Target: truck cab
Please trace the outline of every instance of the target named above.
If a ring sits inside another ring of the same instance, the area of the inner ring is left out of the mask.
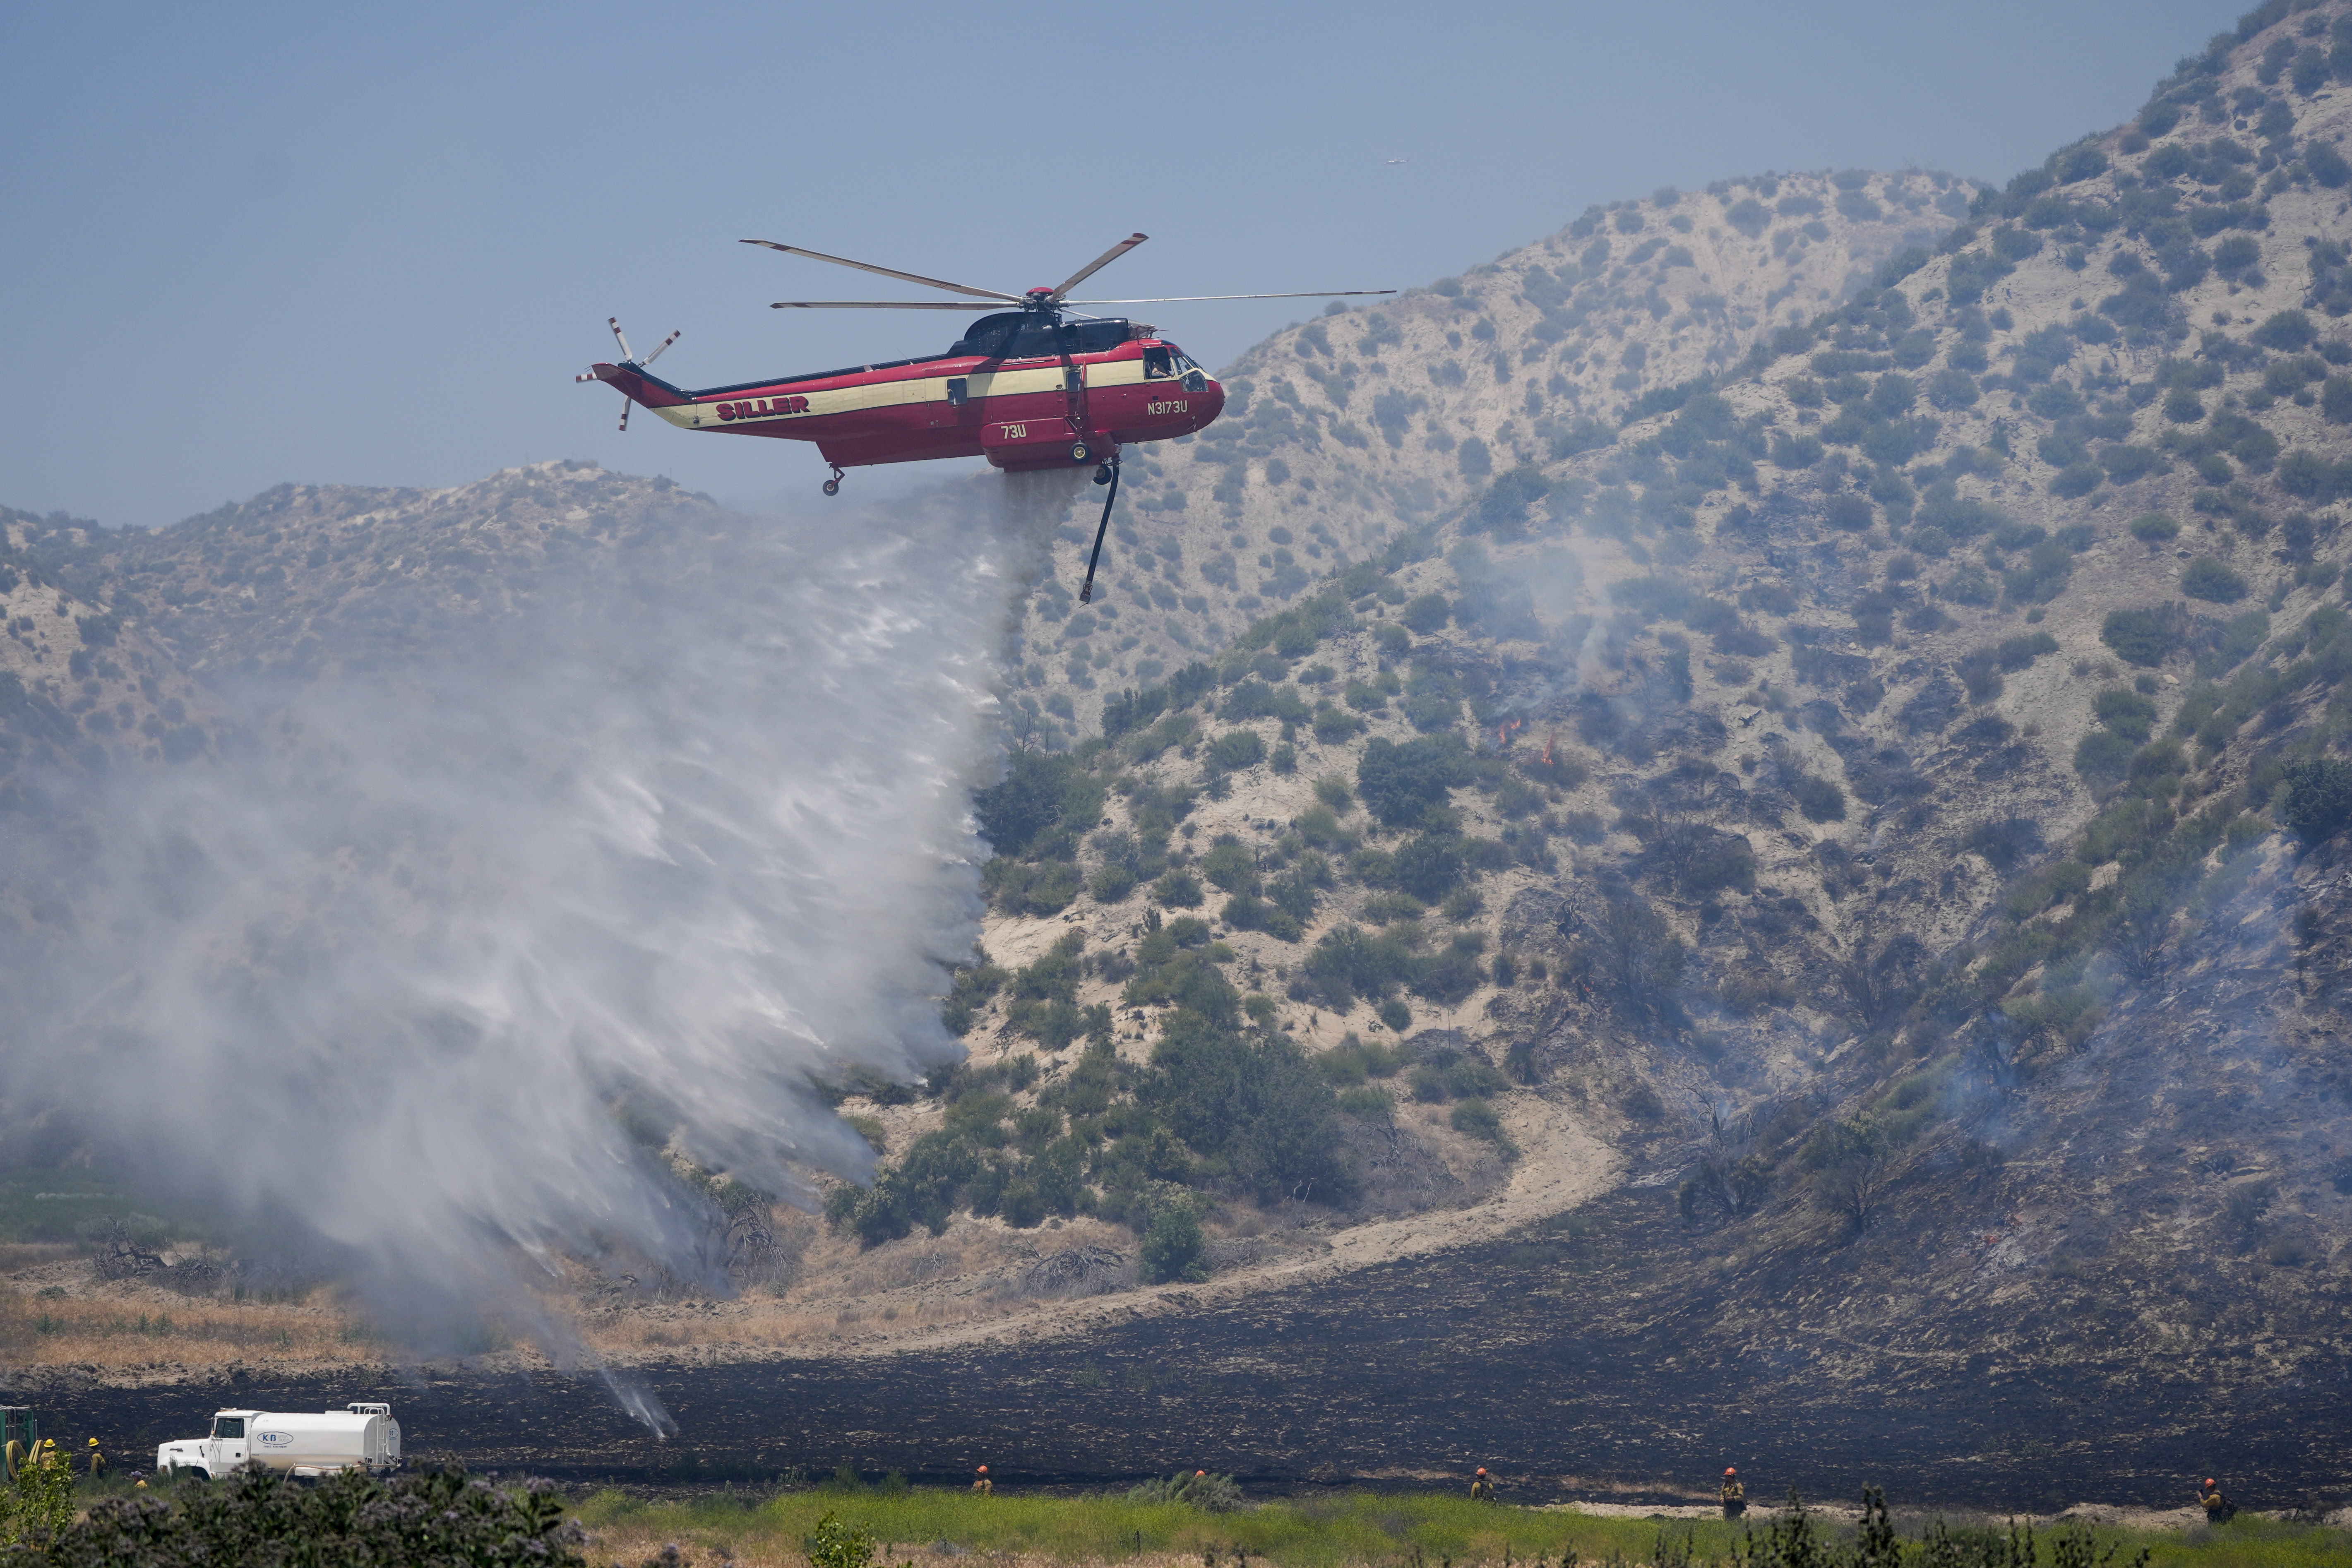
[[[155,1465],[160,1475],[184,1472],[204,1479],[232,1474],[244,1466],[250,1455],[250,1426],[263,1413],[252,1410],[224,1410],[215,1413],[206,1436],[161,1444]]]

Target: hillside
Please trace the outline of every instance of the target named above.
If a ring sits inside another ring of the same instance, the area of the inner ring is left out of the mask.
[[[1604,1378],[1623,1420],[1704,1424],[1719,1378],[1868,1448],[1861,1415],[1899,1405],[1921,1454],[2089,1466],[2115,1441],[2191,1453],[2202,1431],[2305,1433],[2342,1375],[2352,1222],[2341,830],[2352,817],[2342,499],[2352,496],[2352,7],[2273,4],[2181,64],[2137,118],[1994,188],[1921,174],[1767,176],[1590,211],[1554,237],[1390,303],[1286,329],[1228,370],[1228,416],[1199,438],[1134,455],[1104,603],[1076,608],[1077,511],[1005,649],[1009,772],[975,793],[990,913],[943,1005],[971,1059],[913,1083],[851,1076],[821,1086],[884,1162],[872,1187],[830,1184],[822,1218],[762,1203],[725,1303],[575,1264],[549,1287],[613,1359],[950,1350],[1015,1332],[1085,1344],[1213,1346],[1295,1323],[1297,1364],[1333,1371],[1360,1280]],[[51,782],[77,768],[198,766],[222,742],[207,676],[228,668],[302,680],[527,596],[550,566],[737,525],[703,497],[558,463],[440,493],[289,489],[147,537],[8,514],[10,756]],[[640,1118],[632,1131],[702,1182],[684,1139]],[[1265,1463],[1307,1467],[1313,1442],[1283,1435]]]
[[[1593,208],[1549,238],[1369,310],[1340,310],[1273,335],[1219,374],[1229,393],[1225,416],[1202,436],[1129,453],[1106,581],[1091,612],[1075,604],[1087,538],[1076,519],[1023,626],[1013,706],[1041,742],[1064,744],[1094,728],[1103,697],[1219,648],[1262,615],[1294,601],[1338,559],[1361,559],[1400,525],[1432,521],[1514,465],[1600,443],[1643,397],[1738,363],[1756,342],[1849,294],[1898,249],[1932,243],[1965,208],[1973,188],[1945,174],[1846,173],[1759,177]]]
[[[1365,520],[1306,536],[1350,565],[1201,662],[1108,703],[1103,738],[1035,771],[1066,801],[998,832],[995,899],[969,1034],[991,1072],[1045,1070],[1034,1121],[1093,1145],[1086,1169],[1113,1176],[1188,1114],[1202,1010],[1295,1042],[1338,1091],[1336,1131],[1282,1160],[1223,1129],[1188,1141],[1194,1180],[1220,1197],[1204,1260],[1262,1268],[1267,1244],[1218,1250],[1223,1227],[1311,1250],[1407,1207],[1440,1234],[1480,1199],[1515,1200],[1556,1170],[1555,1127],[1606,1148],[1650,1267],[1717,1310],[1677,1331],[1703,1362],[1833,1335],[1835,1378],[1882,1378],[1897,1336],[1927,1380],[1989,1357],[2128,1379],[2193,1352],[2204,1400],[2340,1365],[2347,1226],[2342,1021],[2335,1011],[2336,776],[2315,764],[2343,735],[2340,494],[2352,396],[2346,309],[2345,22],[2338,9],[2275,7],[2184,65],[2134,124],[2063,149],[1843,295],[1738,343],[1685,336],[1669,385],[1623,385],[1617,429],[1588,375],[1577,403],[1465,384],[1439,434],[1344,444],[1305,327],[1244,356],[1248,401],[1223,444],[1251,477],[1202,451],[1160,466],[1185,478],[1188,572],[1200,552],[1196,480],[1254,529],[1291,509]],[[1515,359],[1545,319],[1524,282],[1530,251],[1383,311],[1405,340],[1378,346],[1391,386],[1441,388],[1466,361],[1442,331],[1487,304]],[[1030,1051],[1092,1026],[1129,1077],[1104,1100]],[[1712,238],[1748,192],[1729,188],[1672,204]],[[1368,331],[1360,310],[1316,324],[1337,345]],[[1475,428],[1491,468],[1469,476],[1457,455]],[[1105,690],[1047,679],[1075,713]],[[1352,1152],[1358,1185],[1315,1199]]]

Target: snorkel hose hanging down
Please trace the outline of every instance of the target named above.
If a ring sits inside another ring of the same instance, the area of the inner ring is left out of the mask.
[[[1079,598],[1082,604],[1090,602],[1092,585],[1118,490],[1120,468],[1118,452],[1116,447],[1108,463],[1109,472],[1108,489]]]

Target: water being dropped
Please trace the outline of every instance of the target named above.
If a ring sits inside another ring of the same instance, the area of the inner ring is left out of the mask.
[[[23,1043],[0,1068],[13,1100],[57,1105],[139,1162],[149,1183],[305,1233],[362,1279],[380,1312],[420,1336],[494,1309],[570,1360],[579,1353],[518,1287],[516,1261],[625,1247],[686,1279],[709,1276],[702,1211],[612,1113],[618,1096],[656,1110],[680,1152],[775,1193],[803,1193],[807,1170],[863,1176],[873,1155],[808,1089],[857,1068],[903,1079],[961,1053],[935,1015],[944,964],[970,952],[981,910],[968,790],[995,762],[994,658],[1013,605],[1081,479],[1061,474],[967,480],[881,511],[783,521],[698,515],[641,547],[538,565],[494,610],[417,616],[395,654],[362,658],[322,616],[314,679],[218,683],[234,716],[219,765],[117,773],[67,832],[5,848],[8,880],[55,914],[16,928],[8,1001]],[[667,1416],[614,1391],[656,1431]]]

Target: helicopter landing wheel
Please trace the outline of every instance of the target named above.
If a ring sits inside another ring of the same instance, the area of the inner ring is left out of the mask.
[[[1085,441],[1075,443],[1071,450],[1072,460],[1076,463],[1084,463],[1092,457],[1092,450]]]
[[[1109,484],[1111,478],[1111,468],[1108,463],[1097,464],[1093,479],[1093,483],[1098,486]]]
[[[829,497],[838,495],[841,482],[837,479],[828,479],[822,485],[823,493]]]

